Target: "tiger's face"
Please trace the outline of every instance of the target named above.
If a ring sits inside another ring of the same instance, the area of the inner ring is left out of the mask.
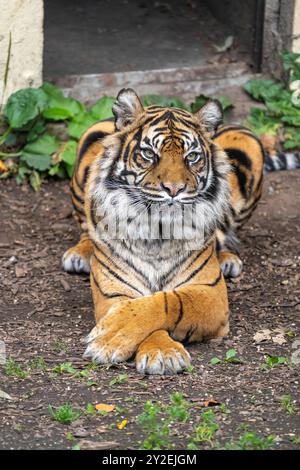
[[[124,90],[119,93],[113,109],[116,119],[116,127],[122,134],[122,147],[109,177],[112,184],[128,186],[129,192],[135,199],[139,198],[149,203],[177,203],[184,204],[196,202],[199,198],[212,195],[212,191],[216,190],[218,176],[214,160],[214,145],[211,139],[213,133],[222,120],[222,110],[220,104],[215,101],[211,101],[195,114],[176,108],[164,108],[157,106],[151,106],[144,109],[139,99],[133,90]]]
[[[138,212],[151,208],[159,210],[170,207],[180,210],[182,206],[197,206],[200,211],[200,216],[210,229],[213,225],[212,221],[217,218],[213,215],[222,211],[228,201],[228,190],[227,175],[229,168],[224,152],[215,145],[212,140],[214,132],[222,120],[222,109],[218,102],[210,101],[198,112],[193,114],[181,109],[152,106],[144,109],[138,97],[132,89],[120,91],[113,109],[117,132],[104,143],[105,150],[100,179],[101,192],[106,194],[106,202],[115,199],[114,204],[120,207],[120,215],[125,208],[125,202]],[[176,211],[172,211],[172,218],[176,217]]]

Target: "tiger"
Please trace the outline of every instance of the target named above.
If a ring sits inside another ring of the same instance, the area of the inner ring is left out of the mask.
[[[79,141],[76,164],[70,187],[75,216],[81,228],[81,235],[78,243],[66,251],[62,258],[63,269],[68,272],[89,273],[94,308],[95,326],[87,337],[84,357],[99,364],[120,363],[135,358],[137,372],[144,374],[176,374],[189,368],[192,360],[186,346],[191,343],[225,337],[229,332],[229,307],[225,277],[240,277],[243,265],[237,250],[237,230],[250,218],[260,199],[262,193],[265,157],[261,142],[249,129],[235,125],[224,126],[222,108],[218,100],[210,100],[195,114],[183,109],[153,105],[145,107],[134,90],[127,88],[120,91],[112,108],[114,118],[101,121],[91,126]],[[269,171],[277,169],[273,159],[268,158]]]

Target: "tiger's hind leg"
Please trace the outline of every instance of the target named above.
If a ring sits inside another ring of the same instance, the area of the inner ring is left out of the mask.
[[[68,249],[64,254],[62,258],[62,266],[65,271],[71,273],[90,273],[90,258],[92,254],[93,250],[93,246],[91,241],[86,233],[82,233],[80,240],[75,246]]]
[[[217,254],[221,269],[225,278],[234,278],[240,276],[242,272],[243,267],[243,263],[233,246],[232,240],[230,240],[221,230],[217,230]]]
[[[157,374],[161,375],[166,374],[171,375],[182,371],[190,366],[190,356],[182,344],[172,339],[167,331],[163,330],[158,330],[153,333],[142,342],[137,350],[136,359],[136,365],[138,372],[145,374]]]

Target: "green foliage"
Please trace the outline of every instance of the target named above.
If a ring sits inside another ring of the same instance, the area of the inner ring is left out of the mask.
[[[119,374],[116,378],[112,379],[109,383],[110,386],[112,386],[124,383],[128,380],[128,374],[124,373],[125,374]]]
[[[296,93],[299,97],[300,91],[298,94],[296,80],[300,80],[300,54],[288,53],[282,53],[283,66],[288,75],[288,83],[287,84],[270,80],[249,80],[244,87],[248,94],[256,100],[264,104],[264,108],[251,108],[249,117],[247,121],[248,126],[259,136],[266,134],[276,136],[281,128],[283,130],[284,138],[284,142],[283,147],[287,150],[291,150],[300,148],[300,107],[299,100],[294,98]]]
[[[66,363],[62,363],[56,366],[52,369],[52,372],[59,374],[65,374],[65,373],[73,375],[74,374],[76,374],[76,370],[73,366],[71,362],[64,362]]]
[[[281,400],[281,406],[283,410],[287,413],[291,415],[295,413],[295,407],[292,401],[293,401],[291,396],[290,394],[288,395],[284,395]]]
[[[64,95],[61,89],[50,83],[45,83],[39,88],[32,88],[22,89],[10,96],[4,110],[3,117],[5,121],[6,129],[0,137],[0,158],[5,159],[15,158],[14,163],[9,166],[5,173],[1,173],[1,178],[5,178],[15,174],[18,185],[27,179],[35,190],[39,189],[44,178],[71,178],[74,170],[77,144],[84,132],[97,121],[113,118],[112,108],[115,98],[107,96],[103,96],[88,109],[76,99]],[[196,111],[210,98],[201,94],[191,105],[187,105],[177,97],[168,97],[150,94],[143,97],[144,106],[157,105],[167,107],[176,107],[185,109],[189,111]],[[66,136],[62,139],[53,135],[55,124],[64,126]],[[219,97],[224,110],[229,109],[233,105],[227,97]],[[17,150],[12,153],[6,153],[4,148],[13,146]]]
[[[288,359],[287,358],[282,356],[278,356],[266,355],[265,358],[265,363],[261,366],[263,370],[264,369],[271,369],[279,365],[284,365],[288,363]]]
[[[217,357],[213,357],[210,362],[212,365],[216,365],[221,363],[225,364],[228,363],[239,363],[241,362],[239,358],[237,356],[237,352],[233,347],[226,352],[224,359],[221,359]]]
[[[190,405],[184,399],[181,393],[176,392],[170,395],[170,403],[166,406],[160,403],[155,404],[149,401],[146,402],[144,406],[144,412],[138,416],[137,421],[146,435],[143,445],[143,450],[157,450],[173,448],[173,444],[170,441],[170,434],[173,426],[177,423],[187,422],[189,415],[189,409]]]
[[[255,432],[246,431],[243,435],[242,434],[236,442],[232,441],[225,446],[225,450],[266,450],[270,449],[274,447],[275,441],[275,436],[271,435],[266,437],[262,437]]]
[[[4,109],[4,115],[7,119],[10,127],[13,129],[23,129],[43,112],[47,108],[48,102],[48,98],[42,89],[25,88],[18,91],[10,96]]]
[[[28,376],[28,373],[21,368],[21,367],[14,359],[10,358],[6,361],[4,368],[6,375],[11,376],[12,376],[24,379],[25,378]]]
[[[200,423],[196,426],[194,430],[194,434],[191,440],[188,445],[188,450],[196,450],[199,443],[200,444],[207,443],[211,445],[213,444],[213,439],[215,435],[219,428],[218,422],[217,424],[216,419],[213,410],[207,410],[202,413]]]
[[[59,422],[63,424],[70,424],[81,416],[81,411],[76,409],[73,409],[70,403],[64,403],[66,404],[59,406],[61,407],[53,408],[50,404],[48,407],[48,411],[52,419]]]

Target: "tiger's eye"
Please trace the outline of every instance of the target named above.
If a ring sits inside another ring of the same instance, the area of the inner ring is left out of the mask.
[[[143,149],[142,152],[142,156],[147,160],[153,160],[155,156],[155,153],[150,149]]]
[[[201,159],[202,155],[201,153],[197,152],[191,152],[191,153],[187,155],[186,160],[188,163],[192,165],[196,163]]]

